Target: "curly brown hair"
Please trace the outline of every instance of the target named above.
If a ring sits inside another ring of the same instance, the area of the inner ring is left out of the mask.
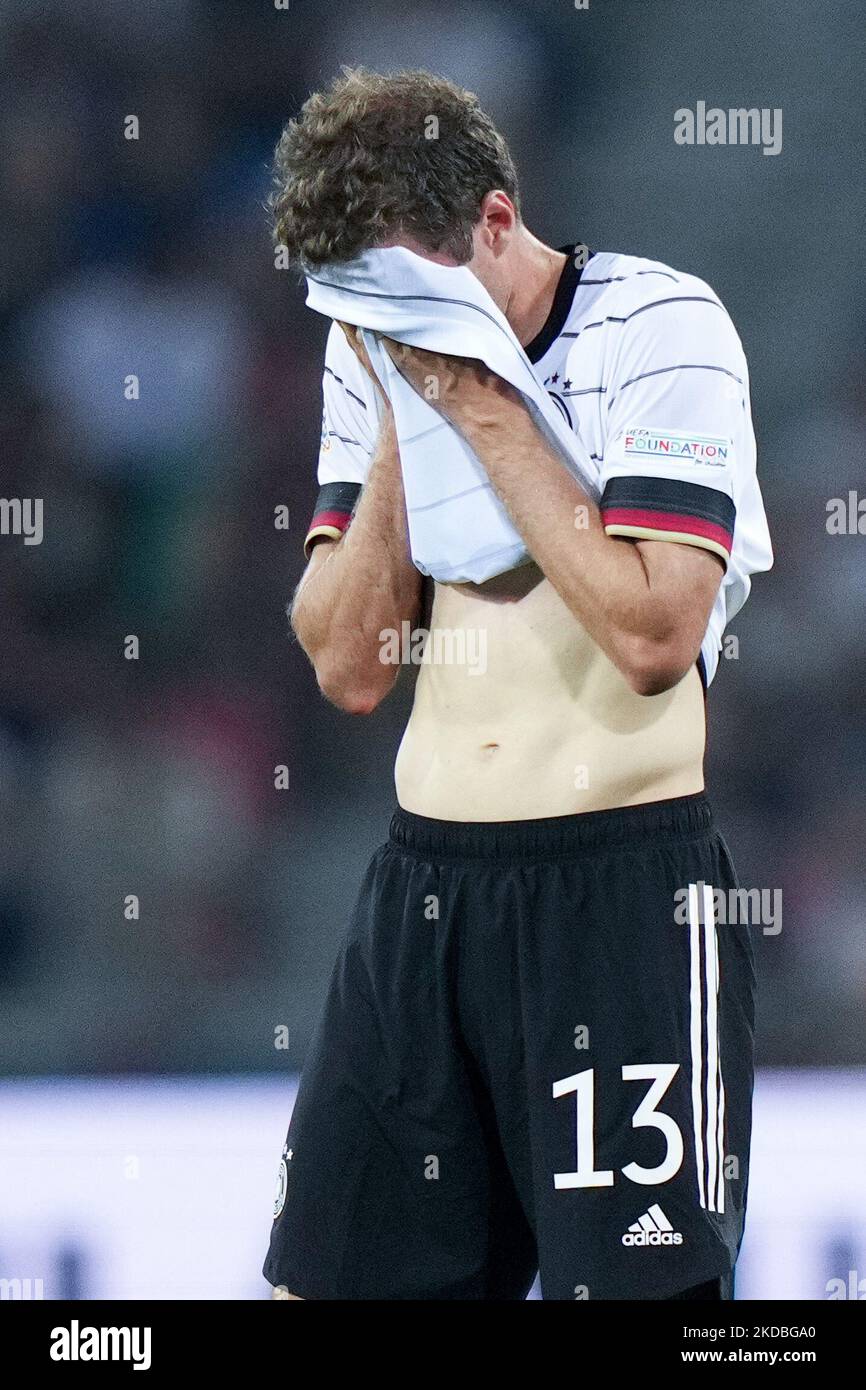
[[[519,209],[517,176],[506,142],[479,105],[476,96],[444,78],[420,69],[384,75],[361,68],[345,68],[326,90],[313,94],[282,134],[275,156],[275,191],[270,201],[276,240],[287,248],[291,259],[312,270],[330,262],[345,261],[402,233],[411,235],[430,251],[445,251],[463,265],[473,256],[472,234],[484,196],[494,188],[505,191]]]

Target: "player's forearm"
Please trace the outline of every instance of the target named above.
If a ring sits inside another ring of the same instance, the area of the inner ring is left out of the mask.
[[[700,624],[682,610],[665,585],[658,585],[638,546],[622,538],[609,537],[604,530],[599,510],[569,473],[519,401],[496,394],[494,409],[455,421],[477,455],[534,560],[577,618],[635,689],[644,694],[657,693],[675,684],[695,661],[703,634]]]
[[[398,450],[390,422],[383,432],[352,524],[337,544],[326,544],[326,552],[305,574],[292,605],[292,626],[315,669],[322,692],[340,707],[355,713],[369,713],[393,687],[399,668],[381,662],[383,629],[399,630],[403,620],[414,621],[419,607],[422,578],[411,562]]]

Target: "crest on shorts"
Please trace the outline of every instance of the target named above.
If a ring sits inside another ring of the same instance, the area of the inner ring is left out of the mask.
[[[275,1221],[280,1215],[284,1207],[287,1189],[288,1173],[287,1162],[292,1158],[292,1151],[284,1144],[278,1172],[277,1183],[274,1204],[273,1217]]]

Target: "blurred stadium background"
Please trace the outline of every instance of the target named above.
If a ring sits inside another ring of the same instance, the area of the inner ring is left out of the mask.
[[[863,810],[866,793],[866,575],[862,538],[827,534],[826,503],[861,485],[866,434],[866,307],[859,275],[865,209],[862,144],[863,12],[858,0],[696,6],[685,0],[592,0],[586,11],[565,0],[453,3],[244,0],[78,0],[73,7],[22,1],[0,7],[3,339],[0,420],[3,497],[44,497],[43,544],[0,537],[0,796],[0,1276],[45,1277],[45,1296],[258,1297],[274,1175],[293,1088],[358,878],[388,822],[392,761],[411,693],[408,680],[372,719],[353,721],[325,705],[285,622],[284,606],[302,570],[301,543],[314,494],[325,323],[305,309],[298,276],[275,269],[264,209],[272,150],[284,120],[344,62],[434,68],[474,89],[505,131],[521,171],[525,219],[546,241],[648,254],[705,276],[728,304],[750,359],[760,470],[778,561],[735,626],[740,655],[723,662],[711,692],[708,785],[745,885],[783,889],[783,931],[759,940],[761,1085],[753,1201],[740,1294],[820,1299],[828,1278],[866,1269],[866,957]],[[783,149],[677,146],[673,112],[697,104],[782,108]],[[140,376],[141,400],[123,399],[127,374]],[[140,920],[125,920],[125,895],[139,895]],[[124,660],[125,635],[139,636],[140,659]],[[289,790],[274,789],[276,765],[290,768]],[[274,528],[277,506],[290,507],[289,531]],[[128,115],[139,118],[139,139],[123,138]]]

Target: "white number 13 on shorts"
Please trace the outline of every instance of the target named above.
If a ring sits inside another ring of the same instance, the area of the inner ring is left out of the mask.
[[[654,1168],[646,1168],[631,1162],[620,1171],[631,1181],[643,1185],[657,1185],[668,1181],[676,1175],[683,1161],[684,1147],[681,1130],[672,1117],[660,1112],[656,1108],[668,1090],[679,1068],[679,1064],[663,1064],[623,1065],[622,1080],[649,1080],[653,1083],[633,1115],[632,1128],[652,1126],[663,1133],[667,1145],[664,1160]],[[554,1186],[558,1189],[613,1186],[615,1173],[611,1170],[596,1170],[594,1164],[594,1069],[589,1069],[555,1082],[552,1089],[554,1100],[573,1093],[576,1097],[576,1167],[574,1171],[554,1174]]]

